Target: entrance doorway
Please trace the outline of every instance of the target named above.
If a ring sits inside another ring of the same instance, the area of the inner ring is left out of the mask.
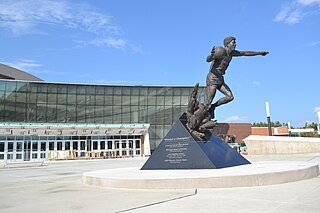
[[[24,144],[24,151],[23,156],[24,156],[23,160],[26,161],[30,161],[31,159],[31,141],[25,141]]]

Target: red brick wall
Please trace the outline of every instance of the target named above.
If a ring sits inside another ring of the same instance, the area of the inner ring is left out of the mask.
[[[236,142],[237,142],[241,143],[243,139],[251,135],[251,124],[249,123],[219,123],[216,125],[218,126],[213,129],[213,132],[219,136],[228,135],[235,135],[236,137]]]
[[[268,127],[251,127],[252,135],[258,135],[265,136],[269,136]],[[277,128],[277,132],[279,133],[275,134],[274,127],[272,127],[272,135],[288,135],[288,127],[284,126],[282,127],[275,127]]]
[[[235,135],[236,137],[236,142],[240,143],[242,142],[244,138],[248,137],[250,135],[256,135],[267,136],[269,135],[268,128],[269,127],[251,127],[251,123],[218,123],[216,127],[212,131],[220,137],[223,137],[227,135]],[[288,129],[285,125],[284,127],[277,127],[278,135],[288,135]],[[272,127],[272,135],[276,135],[274,133],[274,127]]]
[[[269,136],[268,127],[251,127],[252,135],[268,136]],[[274,134],[274,130],[272,127],[272,135]]]

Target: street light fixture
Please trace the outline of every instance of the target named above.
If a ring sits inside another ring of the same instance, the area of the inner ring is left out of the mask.
[[[265,102],[266,108],[267,120],[268,124],[268,128],[269,136],[272,136],[271,122],[270,115],[269,102],[267,101]]]

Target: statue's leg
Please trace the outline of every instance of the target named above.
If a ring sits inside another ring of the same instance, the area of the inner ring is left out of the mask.
[[[233,100],[234,98],[234,97],[230,88],[224,83],[223,83],[220,88],[218,88],[220,92],[224,94],[226,96],[222,98],[221,98],[216,102],[213,104],[212,104],[211,108],[214,108],[227,103]]]
[[[217,88],[217,85],[207,85],[206,88],[206,106],[209,106],[212,102],[215,96]]]

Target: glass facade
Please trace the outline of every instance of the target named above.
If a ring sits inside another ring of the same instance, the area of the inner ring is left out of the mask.
[[[29,161],[52,160],[82,159],[87,158],[106,158],[129,157],[141,156],[142,152],[143,153],[141,140],[139,135],[125,135],[119,136],[116,136],[0,136],[0,163],[2,160],[11,161]]]
[[[0,122],[41,123],[54,123],[121,124],[146,123],[150,124],[149,134],[151,150],[154,150],[179,116],[185,111],[188,100],[194,86],[187,87],[169,86],[131,86],[97,85],[74,84],[54,83],[34,82],[7,80],[0,80]],[[204,102],[204,87],[199,87],[199,94],[200,101]]]

